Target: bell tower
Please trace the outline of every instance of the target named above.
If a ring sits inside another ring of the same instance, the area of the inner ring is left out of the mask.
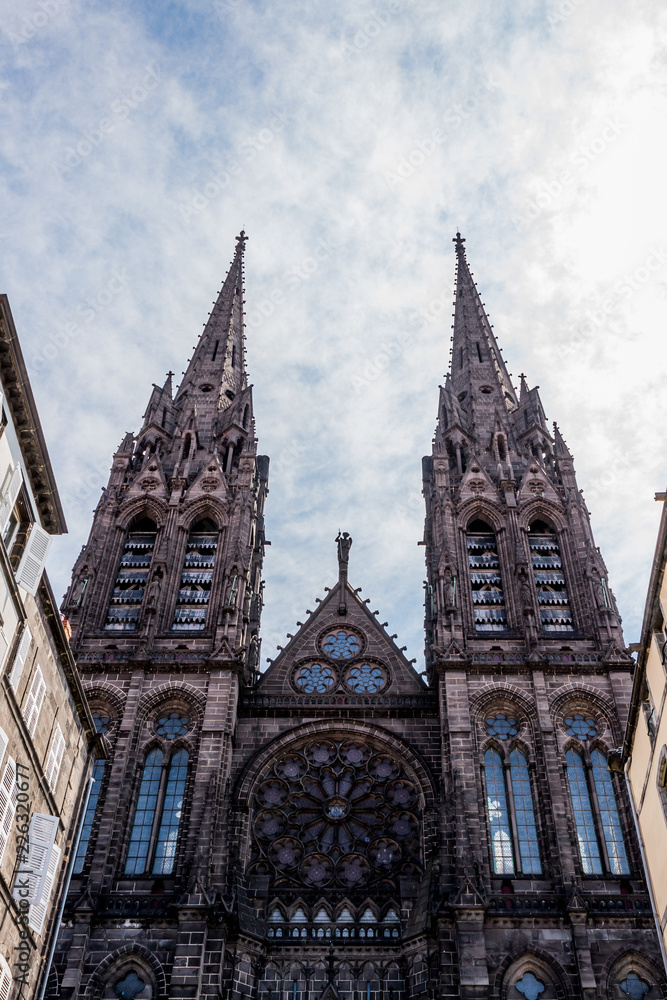
[[[429,682],[439,699],[445,800],[453,822],[453,862],[444,862],[439,927],[443,955],[454,934],[459,997],[592,997],[630,995],[637,979],[645,996],[660,996],[660,964],[641,863],[622,777],[608,770],[607,759],[623,734],[633,662],[625,650],[618,611],[601,554],[594,541],[588,511],[576,481],[572,456],[556,425],[548,425],[537,387],[529,388],[524,374],[516,393],[468,263],[462,236],[454,239],[457,265],[450,367],[440,391],[432,454],[423,460],[426,559],[425,656]]]
[[[154,385],[138,434],[127,433],[115,454],[109,480],[96,509],[89,538],[76,563],[62,609],[73,629],[72,645],[107,756],[97,767],[59,942],[60,997],[75,997],[90,989],[92,996],[160,996],[168,969],[171,998],[200,996],[205,956],[221,951],[220,930],[208,932],[212,908],[221,906],[209,886],[226,864],[220,826],[230,767],[239,690],[255,681],[258,671],[264,537],[263,507],[267,490],[269,458],[257,455],[252,393],[245,364],[243,256],[247,237],[241,232],[228,273],[175,395],[170,371],[163,385]]]

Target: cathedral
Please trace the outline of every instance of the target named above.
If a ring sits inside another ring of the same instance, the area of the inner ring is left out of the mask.
[[[243,263],[246,238],[241,232],[230,269],[179,387],[154,385],[139,434],[127,433],[119,447],[62,607],[102,745],[46,996],[95,1000],[378,1000],[608,998],[647,1000],[667,996],[660,951],[623,775],[608,769],[608,756],[621,742],[634,668],[623,642],[620,618],[567,445],[523,375],[516,394],[458,236],[451,367],[439,395],[432,451],[422,462],[425,521],[425,673],[417,672],[354,585],[354,548],[347,532],[336,538],[337,578],[266,671],[259,673],[265,502],[268,494],[269,457],[257,454],[252,390],[245,372]]]

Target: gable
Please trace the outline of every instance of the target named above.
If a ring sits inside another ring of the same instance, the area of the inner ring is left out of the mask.
[[[340,583],[338,583],[259,680],[257,694],[279,696],[300,695],[312,696],[337,694],[363,698],[388,696],[424,694],[426,687],[414,669],[394,642],[349,584],[345,584],[346,615],[339,614]]]

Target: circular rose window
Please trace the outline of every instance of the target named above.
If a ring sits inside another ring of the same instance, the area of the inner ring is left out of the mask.
[[[189,728],[190,722],[189,718],[179,712],[174,712],[159,716],[155,731],[159,735],[169,740],[174,739],[179,736],[186,734]]]
[[[322,649],[325,654],[333,659],[350,659],[359,654],[362,648],[362,641],[359,635],[347,629],[335,629],[326,634],[322,641]]]
[[[377,694],[387,686],[388,680],[387,672],[384,667],[373,663],[364,663],[351,666],[348,670],[345,679],[347,687],[356,694]]]
[[[323,694],[332,690],[337,683],[337,677],[333,668],[326,664],[310,663],[297,668],[294,674],[294,685],[300,691],[307,694]]]
[[[297,749],[281,753],[257,784],[253,800],[251,873],[269,875],[274,885],[289,888],[304,886],[316,889],[332,884],[349,890],[378,883],[395,889],[399,876],[416,877],[420,872],[420,841],[421,819],[418,789],[400,761],[385,750],[350,737],[335,736],[309,740]]]

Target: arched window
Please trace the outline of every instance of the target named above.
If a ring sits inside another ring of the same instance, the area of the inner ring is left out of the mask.
[[[478,518],[467,527],[467,546],[472,593],[475,630],[479,632],[492,632],[505,631],[507,627],[506,608],[495,533],[489,525]]]
[[[185,558],[172,627],[172,631],[201,631],[205,629],[218,541],[218,530],[212,519],[204,518],[193,525],[188,538]]]
[[[88,801],[82,827],[81,835],[73,869],[73,874],[80,874],[83,870],[92,832],[93,824],[104,777],[106,760],[96,760],[93,767],[93,784]]]
[[[534,579],[537,593],[543,632],[547,634],[573,632],[574,626],[557,538],[554,529],[541,520],[536,520],[531,523],[528,535]]]
[[[506,781],[506,766],[499,752],[490,748],[484,755],[487,809],[491,838],[493,871],[496,875],[537,874],[542,873],[536,822],[527,760],[521,750],[513,749],[509,756],[509,788]]]
[[[156,539],[157,525],[151,518],[144,517],[133,525],[128,533],[104,627],[108,631],[126,631],[135,630],[137,626]]]
[[[163,766],[164,757],[161,750],[155,749],[148,754],[144,765],[124,873],[139,875],[152,871],[153,875],[170,875],[173,870],[187,776],[189,755],[185,749],[178,750],[172,757],[167,768]]]
[[[613,875],[629,875],[630,871],[613,785],[604,754],[598,750],[593,751],[590,758],[591,782],[587,774],[588,769],[582,753],[571,749],[566,753],[567,774],[572,802],[579,852],[584,875],[602,875],[605,869]],[[598,829],[595,819],[596,811],[602,828]],[[601,846],[604,846],[605,862],[604,866]]]

